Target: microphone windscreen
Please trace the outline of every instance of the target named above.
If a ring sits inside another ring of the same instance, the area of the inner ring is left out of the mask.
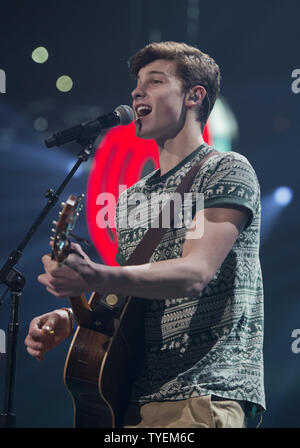
[[[127,125],[131,123],[135,118],[135,115],[133,110],[130,106],[126,105],[119,105],[115,110],[115,111],[118,115],[120,118],[120,125]]]

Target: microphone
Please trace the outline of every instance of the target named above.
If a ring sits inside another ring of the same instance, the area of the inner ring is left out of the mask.
[[[64,144],[76,141],[80,142],[89,140],[96,139],[100,133],[102,129],[105,129],[119,125],[129,125],[135,118],[132,108],[126,105],[120,105],[112,112],[101,116],[93,120],[81,123],[68,129],[55,133],[52,136],[45,140],[45,145],[49,148],[56,146],[60,146]]]

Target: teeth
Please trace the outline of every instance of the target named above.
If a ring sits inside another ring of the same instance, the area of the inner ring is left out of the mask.
[[[145,111],[150,112],[151,112],[152,108],[148,106],[140,105],[142,106],[138,106],[136,110],[137,114],[139,115],[143,115]]]

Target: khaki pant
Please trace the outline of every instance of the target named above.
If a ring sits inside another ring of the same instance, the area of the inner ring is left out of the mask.
[[[124,419],[123,428],[221,428],[242,428],[246,427],[245,413],[242,405],[237,401],[221,399],[216,399],[210,395],[207,395],[178,401],[158,402],[152,402],[141,406],[135,405],[131,405],[128,409]]]

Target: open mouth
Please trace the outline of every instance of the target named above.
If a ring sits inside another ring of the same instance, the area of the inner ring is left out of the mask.
[[[152,110],[151,106],[141,105],[137,107],[136,110],[137,119],[143,118],[144,117],[150,114]]]

